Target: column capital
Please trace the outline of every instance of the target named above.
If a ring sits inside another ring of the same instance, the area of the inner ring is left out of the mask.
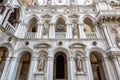
[[[113,51],[106,54],[110,57],[109,58],[115,59],[119,57],[120,55],[120,51]]]

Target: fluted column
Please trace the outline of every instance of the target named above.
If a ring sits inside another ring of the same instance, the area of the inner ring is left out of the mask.
[[[17,74],[19,63],[20,59],[16,57],[12,57],[11,62],[9,74],[7,78],[8,79],[0,79],[3,80],[15,80],[15,79],[18,74]]]
[[[4,19],[7,14],[7,12],[8,12],[10,8],[7,6],[6,5],[5,9],[0,18],[0,25],[2,23],[3,24]]]
[[[43,28],[43,24],[42,23],[38,23],[37,36],[37,38],[42,38]]]
[[[103,26],[103,30],[108,43],[109,47],[113,47],[111,46],[113,45],[110,38],[111,35],[109,34],[107,26]]]
[[[70,67],[68,71],[70,71],[67,73],[70,73],[70,80],[75,80],[75,76],[74,78],[75,74],[75,66],[74,62],[75,64],[74,57],[70,57],[69,60],[70,66],[69,64]]]
[[[73,37],[72,34],[72,24],[68,24],[70,23],[66,24],[66,38],[68,38],[68,39]]]
[[[86,36],[84,30],[84,24],[82,23],[80,24],[78,24],[79,33],[79,37],[82,39],[87,37]]]
[[[12,10],[8,8],[7,7],[5,11],[6,15],[4,15],[2,25],[5,26],[6,26],[8,20],[10,16],[13,11],[14,10]],[[9,10],[8,11],[8,9],[9,9]]]
[[[48,58],[47,71],[47,75],[46,80],[53,80],[54,69],[53,68],[54,62],[52,57],[48,57]]]
[[[49,38],[52,38],[50,39],[55,38],[55,24],[51,23],[53,24],[50,24],[49,33]]]
[[[6,58],[5,65],[3,69],[2,75],[0,79],[1,80],[6,80],[9,74],[10,69],[10,65],[11,57],[7,57],[9,58]]]
[[[25,22],[21,22],[17,29],[15,33],[16,36],[20,38],[24,38],[27,31],[27,24]]]
[[[119,80],[120,80],[120,67],[119,60],[116,55],[113,59],[113,62],[115,66]]]
[[[35,73],[34,75],[35,71],[39,68],[37,68],[38,60],[36,57],[32,57],[30,63],[29,71],[28,80],[36,80],[34,79],[35,75]]]
[[[109,59],[108,58],[104,58],[103,62],[102,62],[105,67],[104,69],[106,69],[104,72],[106,73],[106,79],[109,80],[116,80],[114,79],[115,77],[113,71],[112,73],[111,65],[109,63]],[[105,71],[106,71],[107,72],[105,72]]]
[[[88,80],[94,80],[93,77],[93,73],[90,60],[90,57],[85,57],[85,59],[87,71]]]

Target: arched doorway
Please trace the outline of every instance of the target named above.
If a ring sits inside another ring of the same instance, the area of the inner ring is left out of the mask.
[[[92,68],[94,80],[106,80],[105,73],[103,67],[102,61],[103,57],[100,53],[96,52],[92,52],[90,55],[90,57]]]
[[[25,53],[21,56],[18,69],[17,73],[16,80],[27,80],[28,78],[29,70],[30,66],[31,54],[28,52],[23,52]]]
[[[54,57],[54,80],[68,80],[67,75],[67,58],[65,54],[66,53],[60,52],[56,53],[56,55]]]
[[[8,49],[5,47],[0,47],[0,77],[1,77],[5,64],[6,59],[8,56]]]

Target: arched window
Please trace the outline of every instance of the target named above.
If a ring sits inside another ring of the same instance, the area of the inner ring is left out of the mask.
[[[12,12],[8,20],[15,28],[19,22],[19,16],[20,16],[19,12],[19,8],[15,8],[13,14]]]
[[[84,31],[87,32],[94,32],[95,27],[94,26],[93,21],[89,18],[88,17],[84,19]]]
[[[60,17],[60,19],[59,17],[56,23],[56,27],[55,31],[58,32],[66,32],[66,25],[64,24],[66,24],[64,19]]]
[[[18,71],[17,73],[16,80],[28,80],[29,69],[30,67],[31,54],[28,52],[24,52],[24,53],[21,57],[19,64]]]
[[[65,54],[66,53],[61,52],[57,52],[59,53],[56,53],[54,60],[54,80],[58,80],[56,79],[61,80],[67,80],[67,74],[68,76],[67,71],[67,58]]]
[[[37,19],[35,18],[33,18],[29,21],[28,32],[37,32],[37,26],[38,28]]]
[[[92,52],[90,55],[90,57],[92,68],[94,80],[106,80],[103,66],[102,61],[102,55],[101,57],[100,53],[96,52]]]
[[[0,47],[0,78],[1,76],[4,68],[6,57],[7,59],[8,53],[8,49],[5,47]]]

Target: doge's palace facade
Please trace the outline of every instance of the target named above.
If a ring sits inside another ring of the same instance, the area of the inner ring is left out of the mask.
[[[0,3],[0,80],[120,80],[120,0],[1,0]]]

